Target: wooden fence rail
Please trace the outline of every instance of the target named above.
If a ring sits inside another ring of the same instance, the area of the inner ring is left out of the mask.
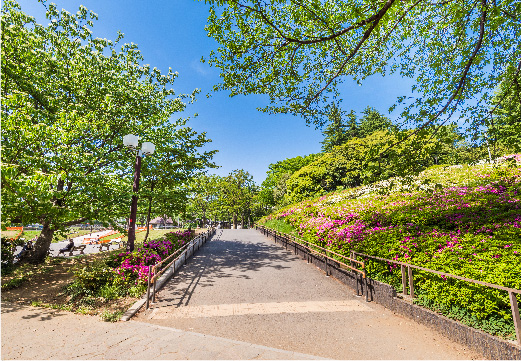
[[[147,310],[149,306],[150,297],[152,297],[152,302],[155,302],[156,286],[158,278],[171,267],[173,267],[173,275],[176,271],[174,264],[184,256],[184,263],[186,264],[188,258],[188,254],[191,248],[191,256],[197,250],[211,237],[215,234],[215,229],[212,228],[207,231],[192,238],[189,242],[161,261],[154,265],[148,267],[148,281],[147,285],[146,308]]]

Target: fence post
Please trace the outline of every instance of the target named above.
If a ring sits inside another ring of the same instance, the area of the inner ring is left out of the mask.
[[[146,305],[146,309],[150,308],[149,307],[150,292],[151,274],[151,266],[148,266],[148,279],[147,288]]]
[[[407,292],[406,278],[406,275],[405,266],[401,265],[402,284],[403,288],[403,294],[405,295],[409,294]]]
[[[366,302],[369,302],[369,291],[368,287],[367,278],[366,270],[364,268],[364,274],[363,274],[365,290],[366,298]]]
[[[156,288],[155,269],[154,267],[151,268],[155,271],[153,272],[154,274],[154,279],[153,283],[152,281],[153,285],[152,302],[155,303],[156,301],[155,296],[156,292]]]
[[[354,272],[356,285],[356,291],[357,296],[360,296],[359,287],[358,272]],[[354,267],[354,263],[355,262],[351,261],[356,259],[356,255],[354,251],[351,251],[351,255],[350,253],[351,258],[350,262],[350,266]],[[361,285],[361,280],[360,283]]]
[[[411,298],[414,298],[414,292],[413,275],[413,271],[411,267],[409,265],[408,269],[409,287],[410,294]]]
[[[326,276],[329,276],[328,269],[328,265],[327,250],[325,253],[325,258],[324,256],[325,262],[325,266]]]
[[[516,296],[513,292],[509,292],[512,314],[514,322],[515,330],[518,344],[521,344],[521,323],[518,305]]]

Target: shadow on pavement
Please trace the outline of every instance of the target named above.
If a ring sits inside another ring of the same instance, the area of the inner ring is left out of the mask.
[[[22,311],[25,310],[27,313],[20,318],[25,319],[39,319],[39,321],[46,321],[58,316],[63,316],[67,314],[58,310],[42,308],[32,307],[9,302],[1,302],[1,313],[4,314]]]
[[[161,300],[159,306],[187,306],[197,287],[212,287],[216,279],[227,278],[252,279],[246,272],[258,271],[262,268],[269,267],[280,271],[291,267],[279,264],[293,261],[293,257],[285,255],[281,257],[281,250],[278,246],[261,243],[245,242],[236,239],[224,240],[214,238],[199,251],[194,258],[189,260],[187,266],[182,268],[175,276],[161,291]]]

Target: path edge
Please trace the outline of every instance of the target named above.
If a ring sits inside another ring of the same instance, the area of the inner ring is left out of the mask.
[[[204,246],[207,242],[212,240],[216,233],[214,232],[206,241],[202,243],[201,247],[196,250],[191,254],[184,253],[184,257],[180,257],[168,270],[157,280],[156,291],[157,292],[163,287],[165,283],[171,279],[174,275],[174,269],[178,270],[184,266],[185,261],[193,257],[198,250]],[[147,297],[146,293],[137,301],[124,313],[120,319],[120,321],[128,321],[145,305]]]
[[[396,289],[390,285],[367,277],[367,287],[369,291],[369,299],[400,315],[431,328],[451,340],[469,348],[481,354],[488,359],[513,360],[521,360],[521,347],[512,341],[508,341],[471,327],[425,308],[414,304],[407,297],[403,299],[398,297]],[[276,242],[273,236],[265,235],[258,229],[263,236],[273,241],[281,247],[298,256],[303,260],[307,260],[310,255],[312,259],[311,264],[325,272],[327,268],[329,275],[354,291],[359,289],[365,297],[364,283],[357,279],[357,274],[347,269],[342,268],[339,264],[329,261],[327,265],[324,259],[319,256],[308,253],[307,249],[296,244],[282,236],[278,234]]]

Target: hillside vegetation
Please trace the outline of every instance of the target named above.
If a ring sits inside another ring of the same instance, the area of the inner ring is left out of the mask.
[[[469,166],[436,166],[426,169],[412,183],[396,177],[383,182],[332,193],[283,208],[260,220],[268,227],[291,230],[309,241],[348,256],[353,251],[400,261],[432,269],[521,290],[521,155],[512,155],[498,159],[498,163]],[[422,272],[415,272],[416,302],[493,334],[509,338],[516,337],[507,292]],[[400,267],[378,261],[367,260],[368,276],[393,285],[400,289],[401,276]]]

